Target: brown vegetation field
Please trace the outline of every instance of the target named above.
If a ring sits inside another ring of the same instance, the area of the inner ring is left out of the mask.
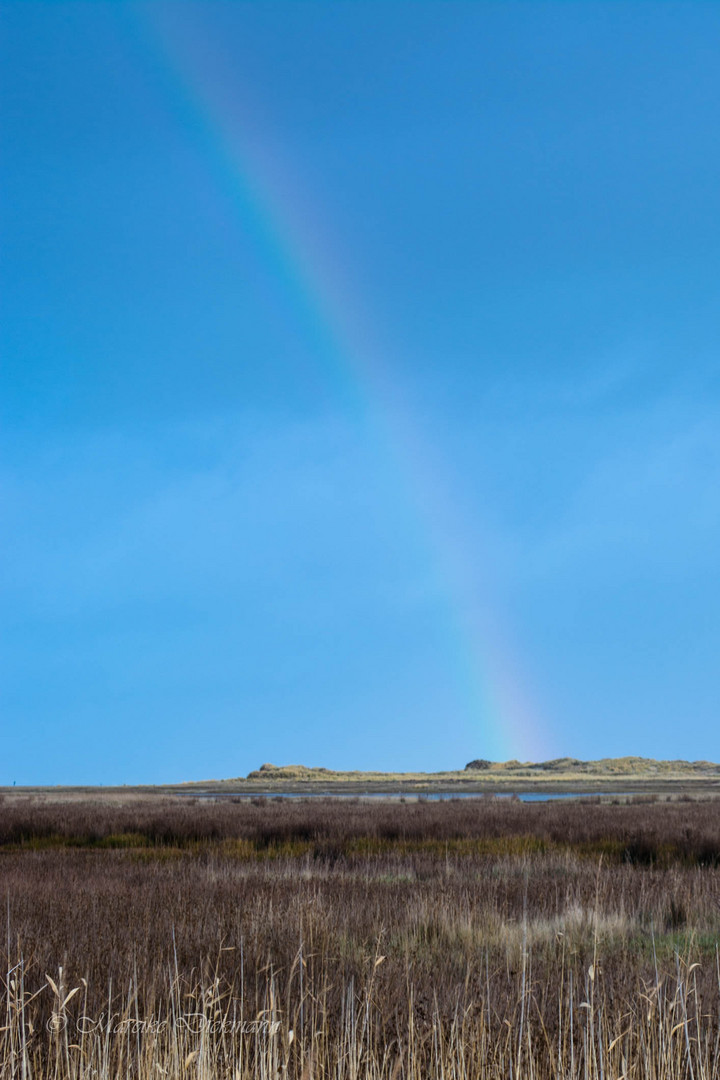
[[[447,801],[290,800],[90,799],[67,802],[7,795],[0,805],[0,869],[4,914],[0,1072],[3,1077],[104,1078],[376,1078],[421,1080],[487,1078],[639,1078],[709,1080],[720,1075],[720,803],[715,801],[599,800],[528,803],[488,798]]]

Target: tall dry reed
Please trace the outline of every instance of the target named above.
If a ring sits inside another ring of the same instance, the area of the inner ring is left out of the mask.
[[[476,804],[281,804],[80,806],[22,803],[0,807],[0,879],[5,910],[0,1067],[2,1077],[113,1080],[120,1077],[346,1078],[567,1078],[709,1080],[720,1075],[720,983],[718,962],[720,870],[707,853],[716,841],[717,804],[662,804],[535,807],[499,806],[479,799]]]

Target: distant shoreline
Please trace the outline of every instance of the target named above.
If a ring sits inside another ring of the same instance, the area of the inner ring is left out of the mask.
[[[0,794],[73,796],[102,795],[210,795],[215,794],[268,797],[275,795],[355,796],[444,794],[478,795],[543,794],[567,795],[720,794],[720,765],[710,762],[661,761],[634,757],[585,761],[567,758],[538,763],[480,761],[455,772],[417,773],[344,772],[300,765],[278,766],[267,764],[243,777],[151,785],[91,786],[87,785],[29,786],[0,787]]]

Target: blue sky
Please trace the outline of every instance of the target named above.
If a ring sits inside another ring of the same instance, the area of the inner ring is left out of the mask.
[[[720,377],[720,204],[718,127],[720,8],[706,3],[161,3],[53,3],[2,3],[0,74],[2,104],[0,488],[3,512],[0,582],[2,783],[131,783],[238,776],[266,761],[346,767],[430,770],[462,766],[471,758],[637,755],[720,759]]]

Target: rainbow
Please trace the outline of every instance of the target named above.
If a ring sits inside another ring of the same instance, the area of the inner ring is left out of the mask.
[[[513,758],[540,760],[549,756],[549,741],[540,718],[521,691],[522,682],[488,582],[482,579],[482,553],[469,548],[470,530],[461,518],[448,473],[419,434],[401,389],[392,379],[392,366],[382,359],[388,353],[377,341],[370,321],[348,283],[345,267],[324,230],[321,214],[296,180],[290,163],[281,159],[279,149],[269,143],[256,118],[261,113],[244,86],[244,100],[237,100],[237,72],[233,71],[231,97],[223,70],[223,48],[191,24],[193,9],[148,4],[114,6],[180,122],[200,144],[204,163],[219,194],[225,198],[271,269],[290,311],[312,335],[322,368],[335,393],[371,431],[420,530],[443,594],[446,645],[468,716],[468,743],[477,755],[498,760]]]

